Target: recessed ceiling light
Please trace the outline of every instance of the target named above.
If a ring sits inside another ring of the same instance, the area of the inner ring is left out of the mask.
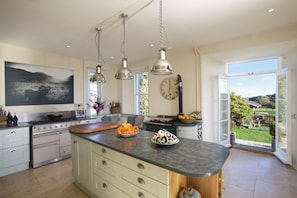
[[[71,47],[68,43],[66,46],[65,44],[66,48],[70,48]]]
[[[154,44],[150,44],[150,47],[154,47]]]
[[[110,59],[114,59],[114,56],[110,56]]]
[[[266,11],[270,13],[274,11],[274,8],[271,8]]]

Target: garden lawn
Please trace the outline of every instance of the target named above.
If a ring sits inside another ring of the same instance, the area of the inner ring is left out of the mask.
[[[272,136],[269,133],[269,128],[267,127],[257,127],[255,128],[249,128],[251,129],[245,128],[235,128],[236,136],[237,139],[239,139],[251,141],[267,143],[271,143]]]

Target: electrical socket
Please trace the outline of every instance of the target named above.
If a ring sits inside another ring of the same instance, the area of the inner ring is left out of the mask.
[[[75,106],[73,107],[77,107],[79,108],[83,105],[81,104],[80,104],[77,103],[73,105]]]

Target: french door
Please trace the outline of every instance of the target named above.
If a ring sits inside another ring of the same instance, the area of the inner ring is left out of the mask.
[[[277,86],[276,84],[277,89],[276,112],[276,146],[276,150],[275,154],[283,163],[288,164],[292,164],[291,153],[291,116],[290,118],[291,113],[290,113],[288,105],[291,104],[290,96],[288,91],[290,83],[288,83],[289,81],[289,77],[288,72],[287,70],[283,70],[277,74]]]
[[[230,143],[230,134],[229,130],[230,122],[230,103],[229,84],[229,79],[226,77],[220,76],[218,80],[218,86],[219,90],[218,97],[218,119],[219,123],[218,130],[218,143],[224,145],[229,145]]]

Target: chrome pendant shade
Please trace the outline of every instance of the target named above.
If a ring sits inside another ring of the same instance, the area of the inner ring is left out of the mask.
[[[159,51],[159,59],[153,66],[151,70],[151,73],[157,75],[168,75],[173,73],[173,70],[171,65],[166,59],[166,49],[164,46],[163,42],[164,32],[164,28],[162,22],[162,0],[160,0],[159,8],[160,16],[160,43],[161,47]]]
[[[105,62],[101,55],[100,50],[100,36],[101,30],[100,28],[96,28],[97,33],[95,38],[95,42],[97,46],[98,58],[98,65],[96,67],[96,72],[90,79],[91,82],[101,83],[105,83],[106,81],[106,80],[102,73],[101,69]],[[100,62],[101,58],[103,63],[101,65]]]
[[[101,65],[97,65],[96,68],[96,73],[92,76],[90,80],[91,82],[104,83],[106,82],[106,80],[101,71],[101,67],[102,67]]]
[[[127,64],[127,58],[123,58],[122,60],[122,64],[121,67],[115,75],[115,78],[119,80],[122,80],[133,79],[133,73],[128,69]]]
[[[165,48],[161,48],[159,51],[159,60],[157,60],[155,64],[154,64],[152,68],[151,73],[157,75],[166,75],[174,73],[171,65],[166,59],[166,53],[165,55],[166,50]]]
[[[134,78],[133,74],[128,68],[128,63],[127,58],[125,52],[125,20],[128,16],[128,15],[123,13],[121,16],[123,19],[123,42],[121,48],[122,54],[123,52],[124,58],[122,59],[122,63],[120,68],[115,75],[115,78],[119,80],[129,80]]]

